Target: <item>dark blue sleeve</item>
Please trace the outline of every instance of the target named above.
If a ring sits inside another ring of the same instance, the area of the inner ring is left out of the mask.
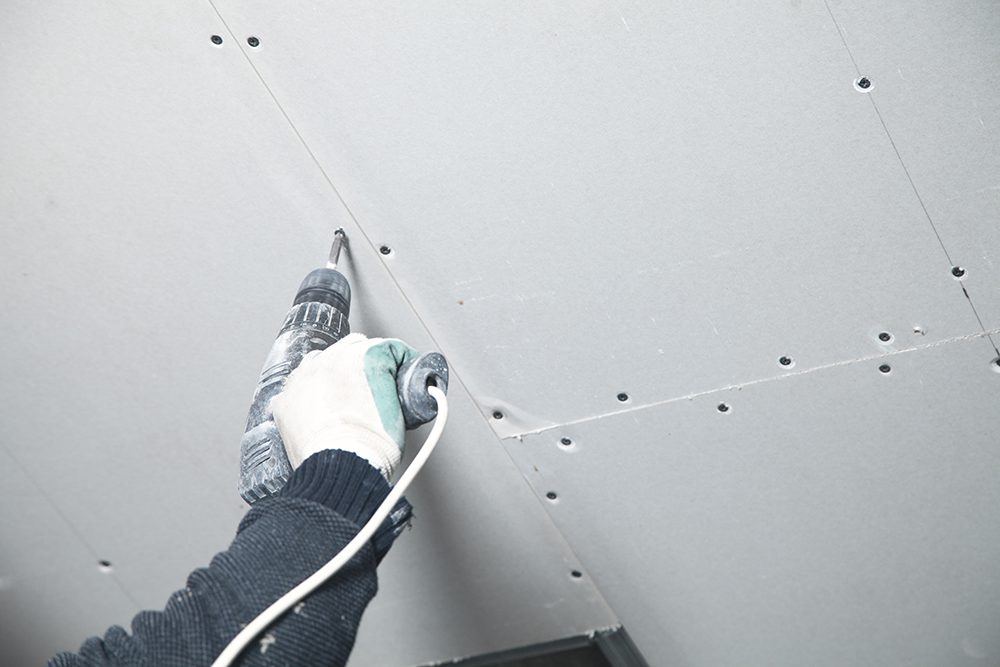
[[[116,667],[128,665],[208,666],[240,629],[282,595],[322,566],[353,538],[391,489],[376,469],[352,453],[330,450],[313,455],[296,471],[278,496],[257,502],[245,516],[229,549],[215,556],[208,567],[196,570],[189,576],[186,587],[171,596],[163,612],[142,611],[132,620],[131,635],[118,625],[109,629],[103,638],[88,638],[77,654],[63,653],[50,660],[49,667]],[[237,664],[246,667],[262,665],[344,665],[353,646],[362,613],[377,591],[376,566],[410,519],[410,507],[404,500],[382,525],[374,538],[335,576],[267,630],[245,650]]]

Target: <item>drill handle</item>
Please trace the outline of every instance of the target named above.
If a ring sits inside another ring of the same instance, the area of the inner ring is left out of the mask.
[[[287,481],[292,471],[280,434],[274,422],[270,405],[273,398],[281,392],[290,373],[299,365],[307,353],[328,348],[350,332],[346,314],[332,304],[309,301],[297,304],[290,310],[265,362],[249,411],[245,432],[241,441],[241,461],[239,485],[240,496],[249,504],[278,492]]]

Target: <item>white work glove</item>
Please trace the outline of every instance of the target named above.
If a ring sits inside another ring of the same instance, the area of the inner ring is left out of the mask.
[[[396,375],[400,365],[418,356],[413,348],[397,339],[368,338],[358,333],[349,335],[323,351],[310,353],[290,375],[284,388],[271,402],[272,412],[293,469],[314,453],[327,449],[350,451],[370,462],[388,480],[401,459],[404,445],[405,425],[397,393]]]

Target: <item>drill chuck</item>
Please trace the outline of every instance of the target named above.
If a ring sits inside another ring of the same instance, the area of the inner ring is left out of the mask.
[[[328,268],[319,268],[310,272],[302,282],[293,303],[295,305],[307,302],[312,302],[328,304],[343,314],[346,319],[350,313],[351,291],[347,278],[337,270]]]

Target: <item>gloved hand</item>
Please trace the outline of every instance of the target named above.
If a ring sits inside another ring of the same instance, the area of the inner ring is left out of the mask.
[[[397,339],[368,338],[362,334],[349,335],[323,351],[310,353],[290,375],[282,392],[271,401],[271,408],[291,465],[295,469],[312,454],[325,449],[337,449],[350,451],[367,460],[388,480],[401,459],[404,445],[405,426],[396,386],[396,373],[401,365],[418,356],[413,348]]]

